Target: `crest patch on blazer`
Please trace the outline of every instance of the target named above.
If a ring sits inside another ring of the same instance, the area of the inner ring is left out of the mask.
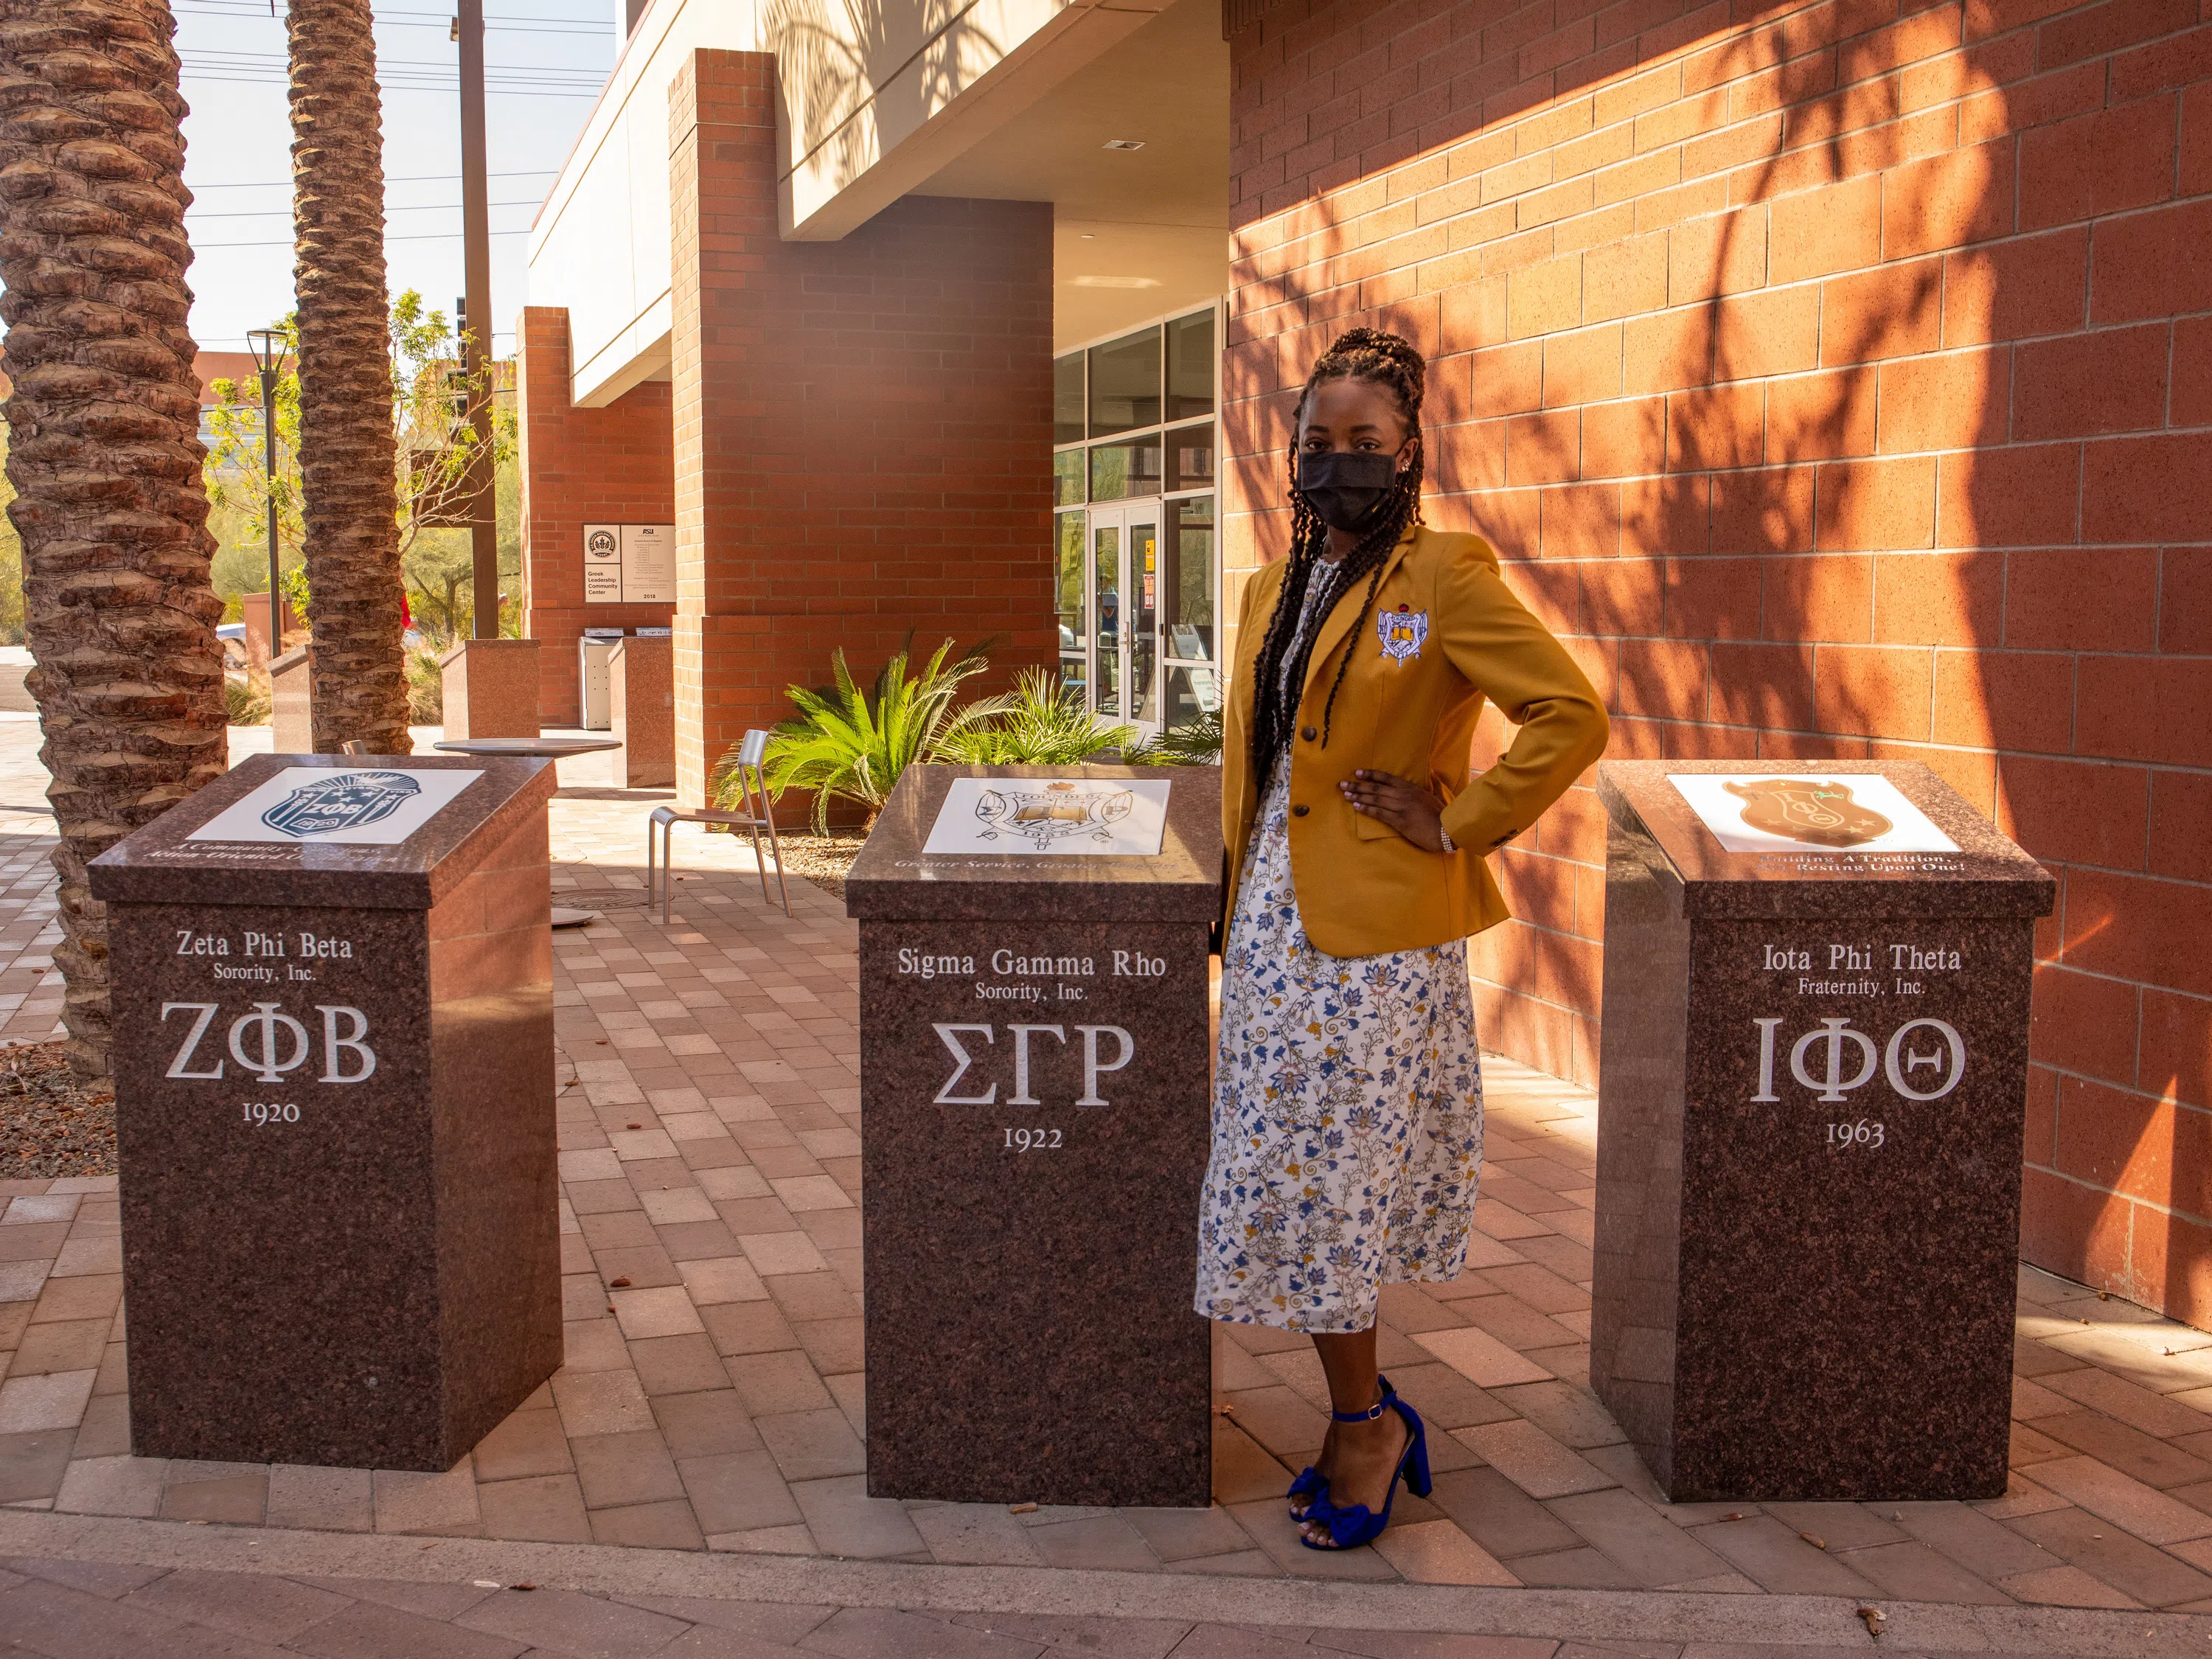
[[[1419,658],[1429,629],[1429,614],[1425,611],[1414,611],[1402,604],[1395,611],[1382,611],[1376,615],[1376,625],[1382,656],[1401,663]]]
[[[1854,800],[1851,787],[1838,781],[1795,778],[1771,778],[1723,784],[1725,791],[1746,801],[1741,815],[1745,824],[1764,833],[1818,846],[1843,848],[1863,844],[1889,833],[1894,826],[1889,818]]]

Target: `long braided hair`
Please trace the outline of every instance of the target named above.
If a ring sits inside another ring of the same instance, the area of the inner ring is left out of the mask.
[[[1314,365],[1300,396],[1287,455],[1287,476],[1294,521],[1288,568],[1258,653],[1250,749],[1255,775],[1264,781],[1291,738],[1318,627],[1300,633],[1299,619],[1326,545],[1328,528],[1297,486],[1300,436],[1307,410],[1316,388],[1333,380],[1354,380],[1386,388],[1395,397],[1411,436],[1419,438],[1425,375],[1425,359],[1411,343],[1398,335],[1357,327],[1341,335]],[[1356,642],[1373,605],[1383,566],[1408,526],[1418,522],[1425,457],[1418,442],[1411,462],[1376,509],[1373,524],[1329,576],[1343,592],[1364,576],[1367,580],[1365,597],[1352,636]],[[1334,703],[1352,653],[1347,649],[1340,662],[1324,710],[1322,740],[1326,748]]]

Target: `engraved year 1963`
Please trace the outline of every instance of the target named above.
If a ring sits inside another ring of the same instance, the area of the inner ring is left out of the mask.
[[[1018,1152],[1060,1149],[1062,1146],[1062,1131],[1056,1127],[1008,1127],[1004,1130],[1004,1148]]]
[[[1881,1122],[1863,1119],[1854,1122],[1832,1122],[1827,1125],[1827,1145],[1832,1148],[1845,1150],[1856,1147],[1876,1149],[1885,1145],[1887,1127]]]

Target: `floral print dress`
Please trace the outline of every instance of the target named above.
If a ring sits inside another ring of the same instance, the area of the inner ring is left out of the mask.
[[[1362,957],[1331,957],[1314,947],[1303,927],[1291,876],[1287,762],[1278,763],[1266,789],[1224,946],[1211,1158],[1201,1195],[1196,1310],[1210,1318],[1312,1333],[1356,1333],[1374,1324],[1382,1284],[1452,1279],[1462,1270],[1479,1176],[1482,1134],[1481,1081],[1464,941]],[[1328,612],[1325,592],[1307,605],[1301,629]]]

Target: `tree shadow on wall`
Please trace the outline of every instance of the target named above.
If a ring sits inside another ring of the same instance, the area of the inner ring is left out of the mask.
[[[882,157],[879,132],[908,133],[947,106],[961,91],[1005,56],[1003,46],[956,0],[922,0],[917,28],[913,8],[895,9],[882,0],[848,0],[842,5],[819,0],[772,0],[763,11],[762,37],[777,60],[777,91],[790,149],[783,162],[793,167],[812,156],[841,188]]]

